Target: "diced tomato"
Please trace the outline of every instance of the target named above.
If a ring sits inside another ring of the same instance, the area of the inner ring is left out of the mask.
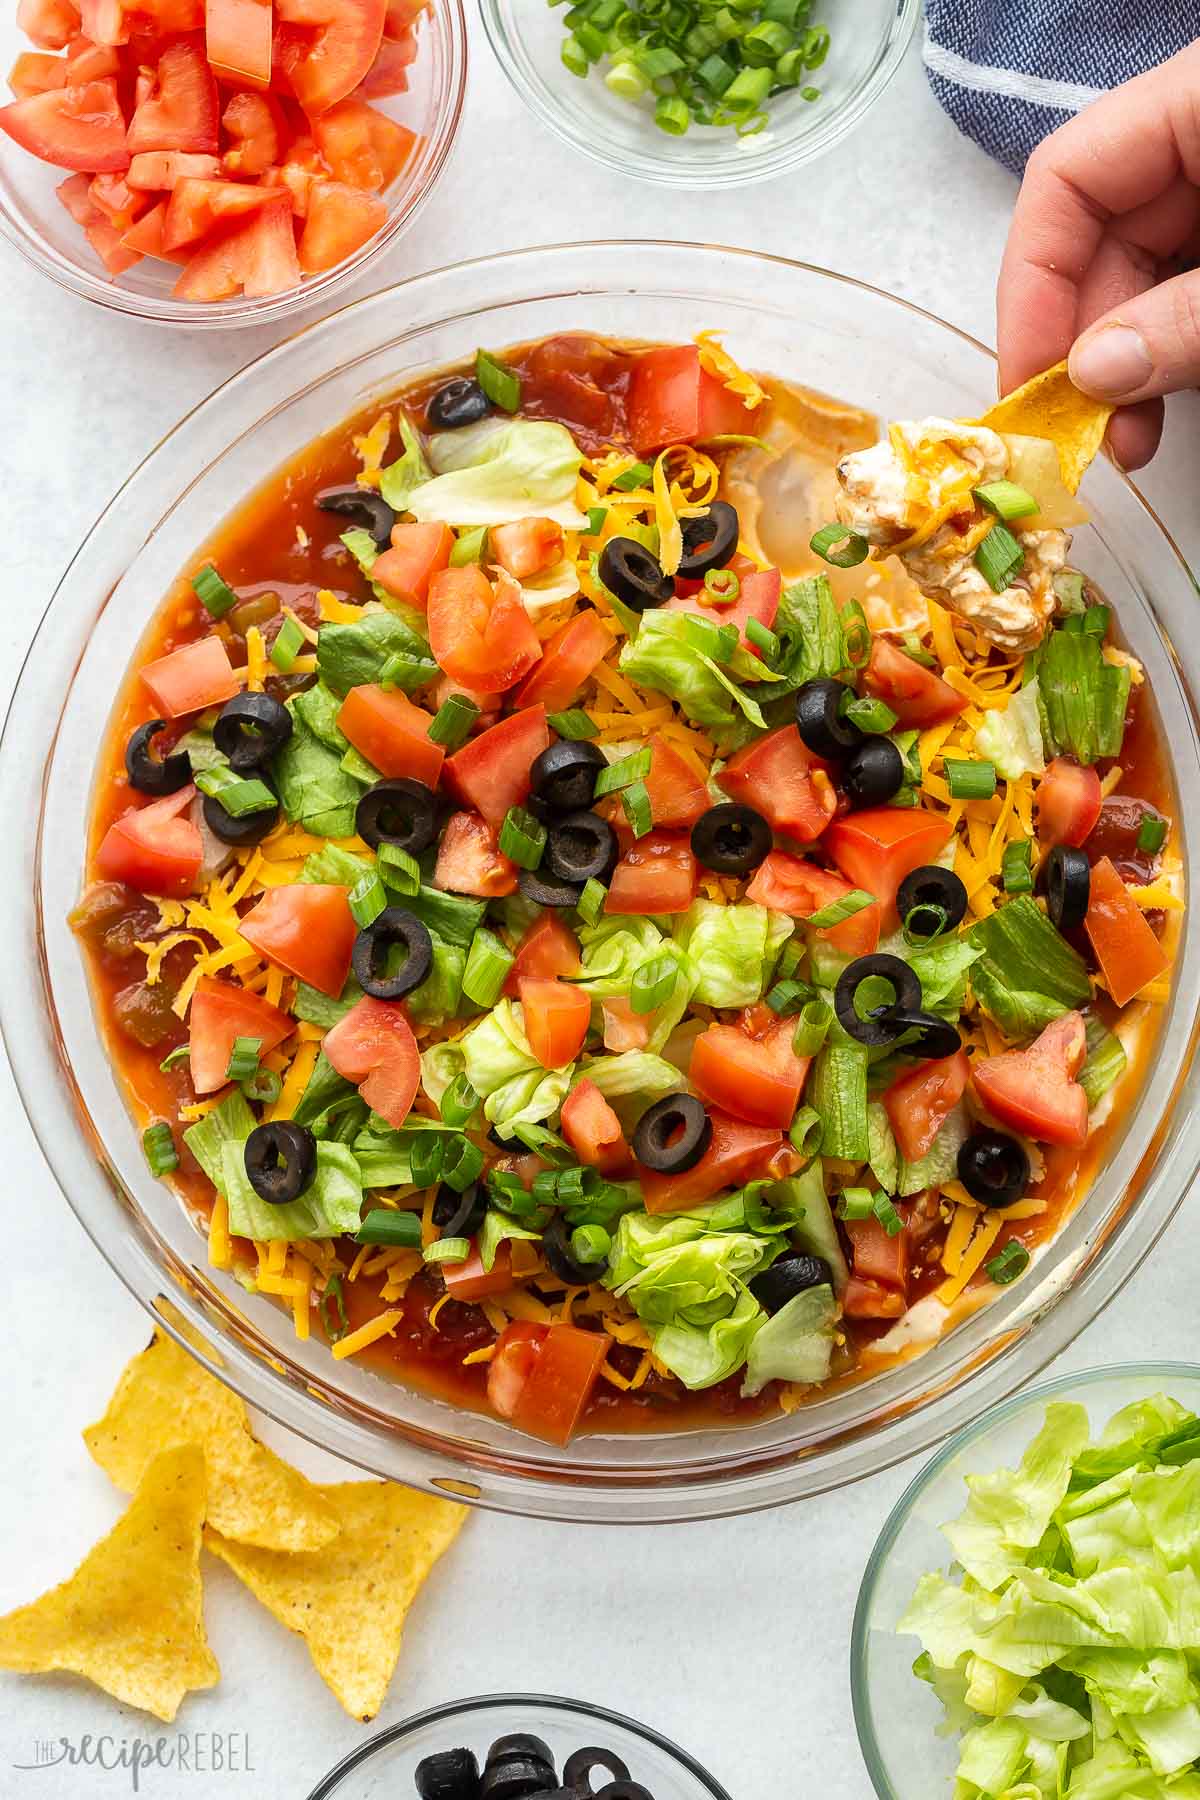
[[[322,114],[350,94],[369,73],[381,43],[387,0],[276,0],[276,17],[280,23],[274,48],[292,92],[310,118]]]
[[[268,169],[260,179],[260,185],[282,189],[290,195],[293,212],[296,218],[302,219],[307,216],[309,196],[317,179],[311,172],[289,159],[284,165]],[[317,253],[319,246],[315,244],[309,246],[313,254]]]
[[[686,911],[696,896],[700,872],[687,837],[656,829],[636,840],[616,865],[605,903],[605,912],[611,914],[672,914]]]
[[[539,702],[550,712],[565,710],[572,704],[583,684],[612,646],[613,640],[595,611],[588,609],[577,614],[548,639],[543,647],[542,658],[514,695],[514,704],[520,708]]]
[[[906,1292],[910,1265],[910,1242],[907,1228],[891,1237],[878,1220],[873,1217],[865,1220],[847,1222],[846,1229],[852,1245],[854,1274],[861,1279]]]
[[[142,191],[131,189],[122,174],[106,173],[94,176],[89,185],[89,197],[92,203],[118,231],[125,232],[149,204],[148,196]]]
[[[1041,1141],[1075,1147],[1085,1143],[1088,1129],[1088,1104],[1086,1094],[1076,1079],[1086,1057],[1086,1036],[1083,1016],[1074,1010],[1053,1021],[1029,1048],[974,1061],[970,1074],[980,1100],[1000,1123]]]
[[[86,172],[120,171],[128,167],[130,159],[124,120],[117,98],[114,81],[93,82],[47,91],[0,107],[0,128],[23,148],[43,161],[68,169]]]
[[[769,853],[754,875],[746,890],[746,899],[792,917],[803,919],[853,892],[853,884],[807,860],[777,850]],[[855,957],[872,953],[877,946],[880,932],[880,908],[872,904],[837,925],[814,930],[813,935],[845,955]]]
[[[264,958],[334,999],[341,995],[349,973],[351,954],[358,927],[350,911],[345,887],[313,883],[297,883],[268,890],[240,923],[240,933]]]
[[[204,977],[196,985],[189,1012],[189,1069],[193,1088],[198,1096],[215,1092],[229,1081],[227,1070],[237,1038],[259,1039],[261,1056],[266,1056],[295,1031],[295,1020],[258,996],[230,982]]]
[[[473,738],[447,760],[444,767],[445,786],[453,796],[478,812],[498,830],[510,808],[521,804],[530,792],[530,770],[537,756],[550,745],[544,707],[536,705],[505,717],[495,726]]]
[[[315,144],[335,180],[357,188],[378,192],[385,184],[385,172],[373,131],[373,122],[380,117],[376,110],[355,95],[345,99],[313,121],[312,133]]]
[[[645,782],[650,801],[652,819],[655,826],[670,829],[689,830],[712,804],[706,784],[685,757],[660,735],[656,734],[650,739],[651,763]]]
[[[607,1335],[583,1330],[568,1324],[554,1324],[537,1350],[531,1369],[522,1386],[511,1419],[517,1429],[561,1446],[570,1440],[582,1416],[613,1341]]]
[[[225,150],[222,157],[223,171],[231,177],[258,177],[280,160],[285,127],[281,111],[269,96],[256,93],[240,92],[233,94],[226,104],[222,116],[222,125],[227,136],[233,140],[233,147]],[[269,14],[269,6],[263,6],[260,0],[235,0],[235,4]]]
[[[498,1338],[488,1365],[487,1394],[489,1403],[497,1415],[510,1419],[515,1411],[520,1394],[531,1371],[539,1349],[550,1331],[548,1326],[534,1321],[514,1320],[507,1325]]]
[[[206,53],[209,64],[222,76],[263,88],[269,86],[272,70],[273,10],[270,0],[205,0]],[[252,97],[243,95],[234,98],[247,99]]]
[[[504,993],[516,998],[519,980],[526,977],[551,978],[579,973],[581,966],[579,946],[573,933],[552,909],[546,909],[527,929],[517,949],[513,966],[506,980]]]
[[[173,718],[223,703],[239,691],[239,683],[220,637],[210,636],[192,642],[144,666],[141,671],[141,680],[164,715]]]
[[[828,776],[807,750],[793,725],[783,726],[737,752],[717,776],[718,785],[733,799],[752,806],[766,818],[774,830],[801,843],[812,843],[825,831],[836,809],[836,793]]]
[[[430,584],[427,607],[431,645],[435,659],[446,673],[483,692],[501,692],[514,685],[539,662],[543,651],[516,584],[503,574],[493,588],[478,565],[440,571]]]
[[[883,910],[882,928],[890,929],[895,922],[895,896],[901,881],[916,868],[934,861],[954,833],[944,817],[922,810],[883,806],[852,813],[838,819],[825,833],[824,843],[844,877],[854,886],[874,895]]]
[[[122,816],[109,827],[96,854],[96,869],[100,879],[125,883],[143,893],[178,898],[194,891],[204,855],[199,827],[183,815],[195,797],[196,789],[192,785]]]
[[[385,35],[389,38],[403,38],[429,6],[432,0],[386,0],[386,11],[384,27]]]
[[[80,20],[83,35],[93,42],[103,46],[120,46],[129,42],[131,31],[127,8],[123,0],[79,0]]]
[[[884,1094],[884,1103],[900,1153],[910,1164],[919,1161],[932,1146],[946,1118],[962,1098],[970,1071],[966,1053],[961,1050],[949,1057],[922,1062],[895,1080]]]
[[[80,16],[78,7],[69,0],[18,0],[16,11],[16,24],[18,29],[41,50],[62,50],[80,30]]]
[[[205,180],[217,180],[221,171],[220,160],[215,156],[151,151],[132,157],[126,176],[129,187],[154,192],[171,190],[181,181],[190,177]]]
[[[870,659],[863,675],[863,685],[868,693],[883,700],[895,714],[899,726],[904,729],[922,729],[957,717],[966,708],[967,700],[939,676],[910,657],[898,645],[876,634],[872,639]]]
[[[639,1050],[645,1048],[652,1033],[652,1016],[635,1012],[628,998],[618,995],[604,997],[601,1003],[603,1018],[603,1041],[605,1049],[618,1054],[628,1050]]]
[[[725,1188],[739,1187],[760,1175],[782,1143],[781,1131],[743,1122],[715,1109],[710,1112],[714,1131],[707,1151],[691,1169],[677,1174],[664,1174],[639,1167],[639,1178],[647,1211],[654,1214],[676,1212],[701,1203]]]
[[[574,1085],[562,1107],[560,1117],[563,1134],[582,1163],[599,1169],[606,1177],[628,1173],[633,1167],[633,1157],[616,1113],[594,1082],[585,1078]]]
[[[242,293],[247,297],[262,297],[286,291],[300,284],[301,276],[294,238],[290,197],[281,189],[279,203],[259,207],[238,224],[227,228],[202,244],[189,259],[173,290],[175,298],[196,301],[219,301]]]
[[[85,226],[95,220],[97,213],[90,196],[91,178],[84,172],[67,177],[55,190],[59,201],[79,224]]]
[[[711,1025],[695,1040],[689,1070],[689,1080],[701,1097],[734,1117],[753,1124],[786,1128],[792,1120],[801,1095],[811,1059],[797,1057],[791,1049],[794,1023],[783,1019],[768,1035],[758,1039],[735,1027],[722,1024]]]
[[[390,690],[376,684],[364,684],[351,688],[338,713],[338,725],[353,746],[385,777],[411,777],[433,788],[437,786],[445,756],[444,748],[430,739],[427,733],[433,718],[399,690]]]
[[[446,891],[483,898],[501,897],[513,893],[517,885],[516,865],[500,852],[497,832],[479,813],[464,811],[453,814],[447,822],[439,847],[432,885]]]
[[[781,594],[782,578],[778,568],[762,571],[753,570],[739,575],[739,592],[735,601],[728,605],[705,604],[696,593],[684,592],[665,602],[660,610],[681,612],[706,618],[721,626],[733,624],[738,626],[741,646],[756,656],[761,654],[746,634],[746,625],[752,618],[770,629],[774,624]],[[698,590],[704,584],[696,584]]]
[[[631,442],[639,455],[673,444],[706,440],[720,435],[753,432],[756,412],[701,366],[699,348],[693,344],[645,351],[635,359],[627,406]]]
[[[121,58],[116,48],[93,43],[81,35],[69,45],[67,51],[67,64],[70,72],[69,81],[72,85],[119,76],[122,71]]]
[[[402,93],[408,90],[408,70],[417,55],[416,39],[410,32],[401,37],[394,39],[385,37],[381,43],[373,64],[355,92],[367,99],[379,99]]]
[[[209,236],[217,228],[235,223],[266,206],[277,206],[281,203],[274,191],[245,183],[221,180],[203,180],[188,177],[179,181],[170,195],[163,235],[164,248],[171,250],[190,248]]]
[[[364,996],[326,1033],[321,1050],[337,1073],[358,1085],[361,1097],[371,1109],[395,1129],[404,1125],[420,1085],[421,1067],[419,1049],[402,1003]]]
[[[83,228],[91,247],[103,263],[109,274],[115,276],[121,274],[141,260],[140,254],[125,245],[120,230],[100,214]]]
[[[505,1292],[512,1288],[514,1280],[511,1262],[511,1248],[508,1240],[500,1243],[491,1271],[484,1270],[480,1253],[476,1248],[470,1257],[460,1264],[445,1263],[440,1266],[447,1291],[454,1300],[468,1304]]]
[[[406,603],[423,610],[427,603],[429,585],[434,575],[447,568],[455,540],[451,527],[439,522],[428,523],[408,522],[396,524],[391,533],[391,547],[377,558],[372,568],[372,579]]]
[[[216,85],[199,41],[181,40],[168,44],[159,58],[153,92],[136,107],[128,128],[128,147],[131,153],[165,150],[201,154],[218,153],[219,105]]]
[[[1052,760],[1038,784],[1036,792],[1036,826],[1039,842],[1046,849],[1059,845],[1081,847],[1098,822],[1103,798],[1100,777],[1094,767],[1080,765],[1071,758],[1060,756]]]
[[[388,189],[405,168],[420,146],[422,139],[405,126],[376,109],[371,109],[370,131],[375,152],[383,172],[383,188]]]
[[[1103,857],[1092,866],[1089,903],[1084,926],[1114,1003],[1123,1006],[1152,981],[1164,974],[1168,967],[1168,959],[1149,924],[1109,858]]]
[[[300,267],[307,274],[335,267],[351,256],[375,235],[388,220],[387,203],[378,196],[335,182],[313,179],[307,185],[305,197],[306,224],[299,241],[298,252]]]
[[[545,1069],[561,1068],[574,1061],[582,1048],[590,1024],[591,1002],[585,991],[557,978],[520,977],[518,987],[526,1036],[535,1057]]]
[[[523,581],[563,560],[564,536],[562,527],[552,520],[541,517],[529,517],[492,528],[489,534],[488,543],[490,557],[518,581]]]
[[[164,200],[153,206],[138,219],[136,223],[122,234],[121,243],[125,248],[142,256],[149,256],[164,260],[178,261],[182,260],[177,253],[165,251],[162,239],[168,203]]]
[[[876,1282],[862,1279],[856,1275],[851,1275],[841,1295],[842,1310],[845,1317],[876,1320],[900,1318],[908,1308],[904,1293],[888,1288]]]
[[[66,59],[34,51],[21,53],[14,62],[8,76],[8,86],[18,100],[66,87],[69,65]]]

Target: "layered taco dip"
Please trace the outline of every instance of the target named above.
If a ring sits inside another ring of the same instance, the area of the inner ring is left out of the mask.
[[[877,422],[845,405],[740,369],[715,340],[652,347],[577,336],[519,346],[404,389],[327,434],[247,499],[166,595],[119,695],[96,781],[86,887],[74,916],[116,1070],[142,1126],[148,1163],[193,1212],[213,1266],[291,1309],[296,1334],[538,1437],[761,1420],[913,1353],[1027,1270],[1085,1190],[1150,1051],[1182,902],[1167,771],[1139,665],[1118,646],[1110,608],[1070,559],[1070,531],[1087,516],[1073,493],[1105,427],[1057,371],[980,421]]]

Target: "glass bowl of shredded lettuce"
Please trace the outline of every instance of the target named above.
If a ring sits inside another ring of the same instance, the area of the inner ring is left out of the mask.
[[[955,1437],[912,1483],[883,1528],[862,1584],[852,1640],[852,1699],[864,1758],[880,1800],[1133,1800],[1196,1800],[1200,1786],[1200,1365],[1146,1363],[1070,1374],[1016,1397]]]

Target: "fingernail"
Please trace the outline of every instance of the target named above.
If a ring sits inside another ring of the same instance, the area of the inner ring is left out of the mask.
[[[1134,328],[1117,323],[1105,327],[1080,342],[1071,352],[1069,367],[1070,378],[1081,388],[1099,398],[1117,400],[1136,393],[1144,387],[1153,374],[1153,362],[1144,339]]]

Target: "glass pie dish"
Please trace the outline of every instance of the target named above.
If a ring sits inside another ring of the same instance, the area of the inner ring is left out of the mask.
[[[114,694],[163,591],[233,506],[307,442],[403,381],[490,348],[568,330],[677,342],[716,328],[737,360],[889,415],[978,415],[995,390],[990,353],[932,317],[878,291],[797,263],[713,247],[612,243],[521,251],[432,274],[347,308],[249,366],[182,422],[127,481],[72,561],[31,650],[5,729],[0,779],[13,837],[6,905],[14,940],[0,973],[0,1020],[27,1113],[53,1171],[85,1229],[146,1307],[174,1306],[167,1327],[205,1346],[209,1366],[259,1408],[327,1449],[376,1473],[503,1510],[567,1519],[641,1523],[753,1510],[835,1487],[927,1447],[1027,1379],[1096,1314],[1157,1240],[1194,1176],[1200,1151],[1192,1066],[1200,980],[1188,913],[1156,1053],[1137,1098],[1108,1141],[1108,1164],[1033,1269],[916,1355],[915,1343],[880,1375],[837,1387],[790,1414],[747,1425],[585,1436],[560,1451],[330,1355],[320,1341],[296,1342],[287,1315],[206,1264],[204,1241],[174,1195],[151,1177],[96,1024],[83,964],[65,917],[79,894],[91,778]],[[1195,601],[1191,579],[1167,533],[1127,481],[1105,462],[1088,479],[1095,522],[1078,536],[1078,560],[1113,602],[1127,645],[1143,662],[1178,796],[1200,778],[1192,684],[1200,655],[1184,628]],[[1177,804],[1185,878],[1196,876],[1197,839]]]

